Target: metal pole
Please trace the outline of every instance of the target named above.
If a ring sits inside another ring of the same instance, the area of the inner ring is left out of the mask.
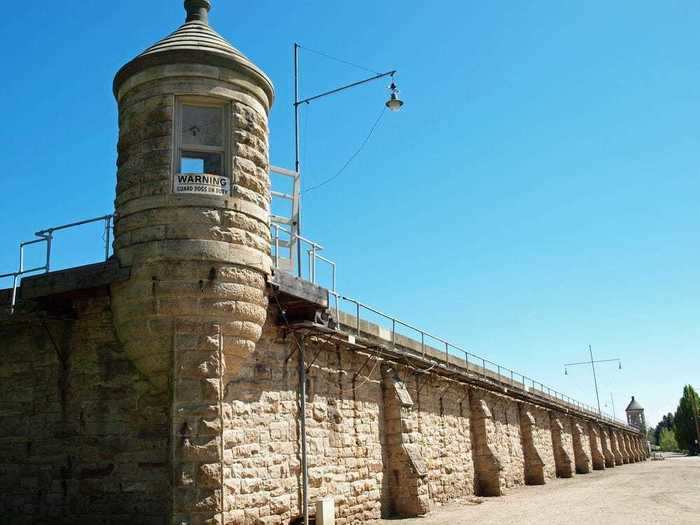
[[[17,288],[17,284],[18,274],[14,274],[13,277],[13,282],[12,295],[10,309],[10,313],[14,315],[14,309],[16,304]]]
[[[19,271],[20,275],[24,270],[24,248],[25,244],[21,242],[20,247],[20,254]]]
[[[303,499],[302,509],[303,513],[304,525],[309,525],[309,517],[308,472],[307,450],[306,429],[306,376],[305,353],[305,343],[303,335],[300,340],[299,376],[300,386],[300,431],[301,435],[302,467]]]
[[[312,249],[308,250],[308,255],[309,275],[309,280],[313,283],[315,284],[313,272],[313,258]]]
[[[294,43],[294,117],[295,139],[295,171],[300,177],[300,116],[299,93],[299,49],[300,47],[298,43]],[[301,267],[302,263],[301,242],[297,238],[297,254],[298,276],[302,278]],[[302,232],[301,223],[301,191],[298,197],[299,208],[298,212],[296,229],[296,233],[300,236]]]
[[[52,238],[53,234],[52,231],[49,231],[46,237],[47,246],[46,257],[46,272],[47,274],[50,270],[50,262],[51,252]]]
[[[611,397],[611,404],[613,412],[613,417],[616,421],[616,413],[614,401],[612,391],[610,395]]]
[[[597,403],[598,407],[598,414],[601,415],[602,413],[600,403],[598,387],[596,374],[595,367],[595,363],[593,358],[592,349],[591,345],[589,343],[589,351],[591,360],[591,364],[593,372],[594,383],[595,387]]]
[[[313,256],[311,259],[311,268],[313,271],[311,275],[314,277],[311,280],[312,283],[316,284],[316,246],[315,244],[311,246],[311,248]]]
[[[110,231],[111,233],[111,216],[105,219],[105,261],[108,261],[109,257]]]

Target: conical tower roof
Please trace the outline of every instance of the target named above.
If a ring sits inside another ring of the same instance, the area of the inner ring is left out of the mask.
[[[632,396],[631,401],[627,407],[625,412],[634,411],[639,411],[644,410],[640,403],[636,400],[634,396]]]
[[[231,68],[252,76],[268,95],[270,105],[274,96],[274,88],[268,77],[251,61],[211,27],[208,22],[208,14],[212,3],[208,0],[185,0],[186,22],[174,32],[148,48],[120,69],[114,80],[114,92],[116,96],[120,86],[128,78],[149,67],[178,63],[190,63]]]

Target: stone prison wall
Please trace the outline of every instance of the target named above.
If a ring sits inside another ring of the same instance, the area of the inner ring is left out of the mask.
[[[33,311],[0,322],[0,512],[1,523],[221,523],[241,525],[285,525],[297,522],[302,512],[302,484],[299,381],[300,339],[284,327],[271,300],[258,344],[216,375],[200,369],[207,380],[184,385],[178,359],[169,364],[178,386],[148,379],[116,336],[110,296],[106,289],[71,297],[71,318],[50,317],[38,303]],[[345,345],[313,333],[305,338],[306,410],[309,498],[312,503],[326,496],[334,499],[337,524],[364,523],[390,516],[421,516],[440,505],[473,496],[500,496],[521,485],[546,483],[556,477],[566,477],[637,461],[645,457],[639,433],[510,395],[507,391],[485,388]],[[169,348],[175,354],[217,344],[209,329],[179,321]],[[215,399],[216,407],[207,412],[207,399]],[[195,429],[185,429],[183,421],[194,420]],[[192,518],[177,521],[185,508]]]

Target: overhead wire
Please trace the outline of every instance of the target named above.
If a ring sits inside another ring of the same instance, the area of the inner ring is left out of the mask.
[[[371,138],[381,121],[386,111],[386,107],[384,107],[375,121],[366,137],[360,146],[349,158],[339,170],[334,175],[315,185],[302,191],[302,195],[320,188],[338,178],[350,165],[354,160],[363,150]]]
[[[380,74],[379,72],[343,59],[338,58],[323,52],[299,45],[299,49],[300,48],[324,57],[331,60],[351,66],[359,69],[368,72],[376,74]]]

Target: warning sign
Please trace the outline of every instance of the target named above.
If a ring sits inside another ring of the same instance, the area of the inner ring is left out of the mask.
[[[177,174],[175,179],[174,192],[179,193],[205,194],[209,195],[226,196],[230,196],[230,186],[228,177],[215,175],[203,174]]]

